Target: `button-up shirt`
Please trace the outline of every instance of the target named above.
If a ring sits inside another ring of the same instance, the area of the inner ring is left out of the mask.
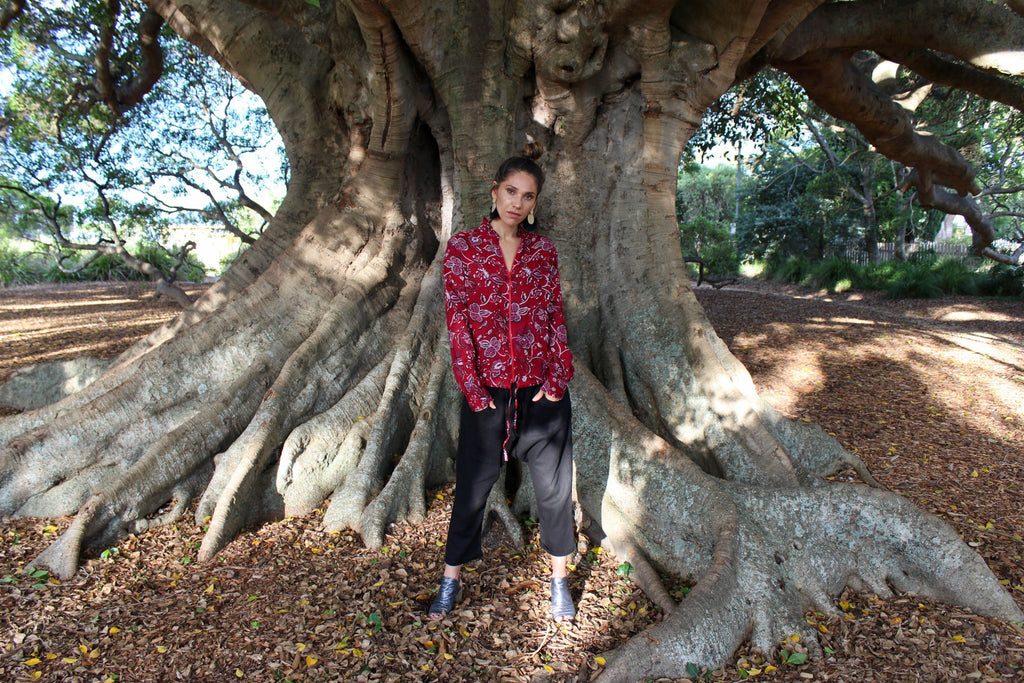
[[[475,412],[487,407],[491,399],[486,387],[524,387],[538,385],[554,400],[560,400],[573,373],[571,352],[568,347],[556,251],[550,238],[519,229],[521,240],[510,271],[506,266],[497,234],[486,218],[478,229],[457,234],[449,240],[444,257],[444,282],[446,315],[455,380]]]

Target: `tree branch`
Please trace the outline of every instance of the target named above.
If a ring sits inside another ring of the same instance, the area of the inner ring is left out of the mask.
[[[922,186],[930,186],[933,182],[955,189],[960,195],[975,194],[981,191],[975,181],[976,171],[958,152],[935,137],[922,135],[916,132],[909,113],[878,88],[866,75],[847,58],[849,52],[837,50],[824,50],[808,54],[796,61],[776,65],[791,75],[817,104],[833,116],[852,122],[879,152],[910,167],[918,169]]]
[[[928,80],[944,84],[968,92],[972,92],[987,99],[997,101],[1024,112],[1024,90],[1017,84],[996,74],[969,65],[956,62],[939,56],[932,52],[922,49],[902,50],[897,49],[883,51],[886,57],[900,63]]]
[[[23,14],[27,4],[26,0],[9,0],[0,12],[0,31],[4,30],[15,20]]]
[[[117,90],[118,101],[123,109],[129,108],[139,103],[146,94],[150,92],[163,73],[163,53],[159,41],[159,34],[164,22],[162,17],[153,10],[147,10],[140,19],[138,27],[138,41],[142,57],[142,62],[136,74],[127,85]]]
[[[937,209],[949,214],[962,215],[972,229],[972,242],[975,255],[981,256],[996,238],[995,230],[989,218],[984,213],[973,198],[953,194],[924,181],[920,173],[915,170],[908,175],[903,184],[904,189],[911,187],[917,187],[919,201],[923,206]]]
[[[101,19],[100,40],[96,48],[93,61],[96,69],[95,88],[102,101],[117,115],[139,103],[163,74],[163,55],[158,38],[164,19],[154,10],[147,10],[142,14],[138,26],[138,41],[142,58],[141,64],[137,72],[127,85],[119,87],[111,66],[113,45],[121,9],[119,0],[107,0],[108,13]]]
[[[989,69],[1012,75],[1024,74],[1024,53],[1020,50],[1024,41],[1024,20],[1004,6],[984,0],[872,0],[861,2],[841,2],[824,4],[813,12],[789,36],[779,49],[769,57],[774,61],[794,61],[817,50],[828,49],[856,50],[869,49],[881,53],[890,53],[895,49],[925,48],[955,56],[980,69]]]

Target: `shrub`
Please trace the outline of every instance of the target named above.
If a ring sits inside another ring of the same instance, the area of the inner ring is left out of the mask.
[[[796,284],[802,284],[809,281],[811,270],[811,264],[804,256],[791,256],[781,262],[773,263],[769,261],[769,269],[770,277],[785,283]]]
[[[703,217],[699,217],[691,221],[680,224],[680,233],[682,249],[685,256],[696,255],[704,260],[710,272],[723,275],[736,273],[739,267],[739,258],[735,239],[726,226]]]
[[[997,264],[978,276],[978,293],[985,296],[1003,296],[1024,297],[1024,267],[1020,266],[1015,267],[1001,264]]]
[[[845,259],[837,257],[833,257],[815,264],[810,270],[810,281],[817,286],[826,289],[831,292],[841,292],[849,290],[858,285],[862,279],[862,268],[857,264]]]
[[[944,293],[940,283],[940,278],[932,267],[932,263],[926,259],[913,263],[906,263],[895,272],[894,277],[885,288],[886,295],[891,298],[934,298],[941,297]]]
[[[38,271],[27,254],[10,245],[0,244],[0,285],[11,286],[30,284],[37,281]]]
[[[936,276],[939,287],[947,294],[960,294],[973,295],[978,294],[980,275],[960,261],[950,260],[943,260],[936,263],[931,267]]]

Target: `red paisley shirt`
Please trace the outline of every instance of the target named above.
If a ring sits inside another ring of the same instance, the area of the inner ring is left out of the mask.
[[[445,304],[454,375],[472,410],[478,411],[488,407],[490,396],[485,386],[509,388],[513,382],[519,387],[538,385],[555,400],[561,399],[573,374],[572,355],[567,342],[556,250],[550,238],[520,229],[521,241],[510,272],[506,267],[496,232],[485,218],[479,228],[457,234],[449,240],[444,257]]]

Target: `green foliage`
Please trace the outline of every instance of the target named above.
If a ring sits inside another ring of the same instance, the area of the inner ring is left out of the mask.
[[[739,265],[739,258],[735,239],[726,226],[703,217],[699,217],[691,221],[680,225],[680,235],[683,254],[698,256],[704,260],[712,273],[721,274],[731,274],[737,272]],[[691,268],[696,268],[695,264],[690,264]]]
[[[937,274],[930,263],[924,260],[913,262],[908,262],[894,272],[892,279],[885,288],[885,292],[888,297],[896,299],[911,298],[938,298],[944,294]]]
[[[978,283],[978,293],[985,296],[1024,297],[1024,267],[1014,267],[1002,264],[996,264],[981,274]]]
[[[25,251],[9,245],[0,244],[0,285],[11,286],[44,283],[60,283],[86,281],[112,281],[149,280],[146,275],[129,267],[119,255],[102,254],[85,263],[91,257],[75,252],[69,252],[58,262],[54,256]],[[170,252],[158,244],[145,242],[128,249],[137,258],[150,263],[169,275],[176,262],[175,249]],[[190,254],[177,273],[177,280],[201,282],[206,274],[203,265]]]
[[[763,262],[763,276],[780,282],[817,287],[833,292],[853,290],[868,291],[882,291],[892,298],[935,298],[947,295],[1024,296],[1024,267],[1011,267],[1000,264],[986,264],[976,270],[957,260],[937,258],[933,253],[918,254],[907,262],[889,261],[871,265],[859,265],[840,258],[832,258],[814,263],[801,255],[782,259],[773,259]]]
[[[686,164],[681,168],[677,178],[676,201],[677,222],[686,223],[702,218],[714,223],[728,225],[735,217],[735,194],[736,188],[735,169],[724,166],[708,167],[691,164]]]
[[[811,271],[811,264],[809,260],[802,256],[790,256],[789,258],[769,261],[767,273],[770,278],[789,284],[808,284]]]
[[[38,281],[39,271],[37,264],[32,263],[28,255],[11,245],[0,243],[0,286],[10,286],[25,285]]]
[[[244,223],[262,224],[262,219],[251,220],[242,206],[235,181],[268,209],[276,204],[266,188],[282,189],[286,168],[278,164],[283,153],[276,132],[258,98],[247,91],[222,68],[165,27],[160,40],[164,52],[163,75],[141,103],[114,115],[99,96],[94,61],[77,57],[97,44],[104,24],[113,23],[113,44],[109,55],[112,72],[125,83],[142,66],[136,30],[144,5],[123,2],[112,20],[105,4],[36,4],[0,35],[0,70],[6,82],[0,90],[4,124],[0,144],[0,235],[8,234],[49,244],[55,250],[61,230],[67,240],[84,245],[106,242],[166,242],[170,223],[216,224],[211,207],[223,210],[243,232],[256,232]],[[132,277],[116,262],[95,264],[110,277]],[[51,279],[66,279],[54,272]],[[277,155],[266,154],[276,146]]]
[[[858,265],[842,258],[833,257],[813,265],[810,270],[809,280],[816,286],[832,292],[842,292],[852,289],[859,283],[862,270]]]

